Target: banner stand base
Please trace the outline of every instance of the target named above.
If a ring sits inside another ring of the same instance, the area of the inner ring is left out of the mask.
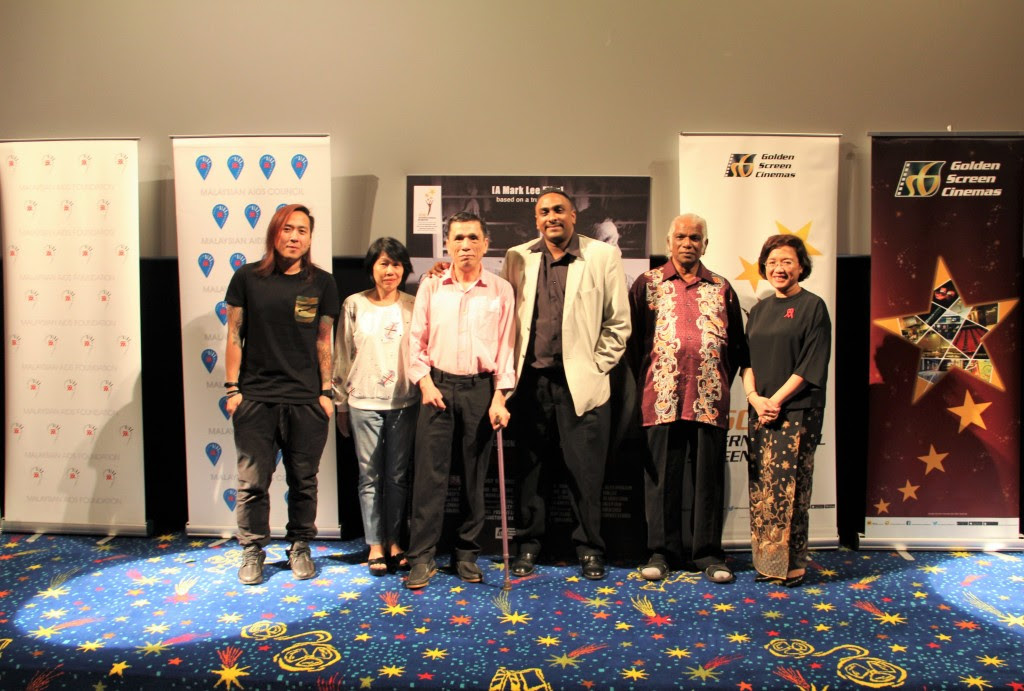
[[[21,533],[59,534],[118,536],[151,536],[151,526],[148,522],[144,524],[126,524],[120,525],[98,524],[72,524],[32,522],[3,519],[0,525],[0,532]]]
[[[1011,551],[1024,551],[1024,535],[1019,535],[1015,538],[1000,539],[988,538],[959,539],[953,542],[946,538],[911,538],[903,539],[888,537],[870,537],[859,534],[859,549],[893,550],[954,551],[979,551],[988,552]]]
[[[234,538],[237,531],[237,526],[207,526],[188,523],[185,527],[185,533],[190,536],[201,537],[226,538]],[[323,528],[319,526],[316,540],[341,540],[341,528],[340,524]],[[283,539],[286,533],[284,527],[271,527],[271,539]]]

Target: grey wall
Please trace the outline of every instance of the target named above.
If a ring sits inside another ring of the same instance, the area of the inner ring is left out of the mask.
[[[231,0],[0,0],[0,138],[140,136],[142,256],[176,255],[170,134],[328,133],[333,137],[334,255],[361,255],[371,237],[404,234],[404,177],[409,174],[593,174],[653,176],[653,225],[666,228],[678,207],[677,136],[678,131],[841,132],[840,253],[869,252],[869,131],[1024,130],[1024,1],[909,0],[745,2],[562,0],[309,1]]]

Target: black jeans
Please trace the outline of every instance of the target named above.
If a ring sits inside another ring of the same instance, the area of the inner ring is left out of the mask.
[[[266,403],[245,399],[233,414],[234,436],[238,457],[238,479],[236,513],[239,543],[244,547],[250,544],[266,545],[270,540],[270,501],[268,492],[275,469],[277,452],[281,450],[288,488],[288,518],[286,540],[293,542],[297,540],[309,541],[317,535],[315,523],[317,508],[317,474],[322,453],[328,436],[329,420],[319,404]]]

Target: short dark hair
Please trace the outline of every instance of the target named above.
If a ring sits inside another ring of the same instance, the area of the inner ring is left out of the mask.
[[[489,238],[489,232],[485,222],[479,215],[466,211],[461,211],[452,215],[448,220],[445,235],[446,240],[450,233],[451,223],[463,223],[476,222],[479,224],[485,238]]]
[[[390,237],[383,237],[377,239],[370,244],[363,262],[364,269],[373,283],[373,267],[383,253],[403,266],[403,275],[399,285],[399,289],[404,289],[407,280],[412,273],[413,269],[407,248],[397,239]]]
[[[761,277],[766,278],[765,264],[769,255],[772,251],[781,247],[792,247],[795,251],[802,270],[798,281],[801,282],[811,275],[812,264],[803,241],[798,236],[790,234],[777,234],[769,237],[765,242],[761,250],[758,261],[758,270]]]
[[[570,204],[571,210],[575,211],[576,207],[575,200],[566,192],[560,188],[552,186],[544,186],[539,192],[537,196],[538,201],[543,196],[549,194],[556,194],[561,196],[567,200]]]

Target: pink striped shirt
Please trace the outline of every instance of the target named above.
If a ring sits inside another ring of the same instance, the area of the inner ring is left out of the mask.
[[[512,389],[516,383],[513,357],[514,337],[514,293],[510,283],[483,268],[480,278],[466,290],[453,279],[449,268],[442,276],[426,278],[421,284],[416,296],[411,325],[408,377],[414,385],[434,368],[456,375],[473,375],[488,372],[493,373],[495,389]]]

